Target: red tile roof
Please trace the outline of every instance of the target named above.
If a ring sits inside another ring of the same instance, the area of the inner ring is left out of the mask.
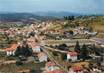
[[[31,45],[32,49],[33,48],[39,45],[35,40],[34,38],[29,38],[28,40],[28,44]]]
[[[46,65],[48,67],[52,66],[56,66],[57,65],[53,62],[47,62]]]
[[[11,47],[5,49],[5,51],[13,51],[17,49],[18,45],[19,44],[12,44]]]
[[[75,72],[80,71],[83,69],[80,65],[79,67],[77,66],[75,67],[73,67],[73,69]]]
[[[43,52],[42,52],[38,54],[38,57],[46,56],[47,55]]]
[[[66,73],[64,71],[60,70],[56,70],[47,72],[45,73]]]
[[[69,52],[67,53],[71,56],[77,56],[78,53],[76,52]]]

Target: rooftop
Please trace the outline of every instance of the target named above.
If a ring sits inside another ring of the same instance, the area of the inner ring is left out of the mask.
[[[18,46],[18,44],[11,44],[11,46],[10,47],[5,49],[5,51],[12,51],[16,50],[16,49]]]

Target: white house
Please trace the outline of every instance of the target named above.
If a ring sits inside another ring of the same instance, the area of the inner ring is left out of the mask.
[[[40,46],[36,46],[32,48],[32,49],[34,53],[38,53],[42,51],[41,50]]]
[[[77,52],[68,52],[67,55],[67,60],[77,61],[77,54],[78,56]]]
[[[38,54],[38,57],[40,62],[43,62],[48,60],[48,56],[44,53],[42,52]]]
[[[15,52],[18,46],[18,44],[12,44],[11,47],[5,49],[7,56],[14,55],[15,55]]]
[[[35,41],[37,40],[33,37],[29,37],[31,38],[27,39],[28,44],[30,45],[34,53],[38,53],[41,52],[41,49],[38,42]]]
[[[15,55],[15,51],[7,51],[6,54],[7,52],[7,56],[14,55]]]

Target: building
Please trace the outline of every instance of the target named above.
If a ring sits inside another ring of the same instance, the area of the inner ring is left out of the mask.
[[[67,60],[76,61],[77,61],[77,59],[78,53],[76,52],[68,52],[67,55]]]
[[[42,52],[38,54],[38,57],[40,62],[44,62],[48,60],[48,56],[43,52]]]
[[[28,43],[31,47],[34,53],[38,53],[41,52],[41,47],[40,47],[38,42],[37,41],[34,37],[30,37],[27,41]]]
[[[81,67],[75,66],[77,67],[74,67],[70,68],[68,73],[83,73],[83,68]]]
[[[5,49],[7,56],[15,55],[15,52],[18,46],[18,44],[12,44],[11,47]]]
[[[53,70],[55,71],[45,72],[46,73],[66,73],[61,70]]]
[[[32,48],[32,49],[34,53],[38,53],[41,52],[41,47],[40,46],[36,46]]]
[[[66,73],[64,71],[60,69],[58,65],[57,65],[53,62],[47,62],[46,65],[44,73]]]

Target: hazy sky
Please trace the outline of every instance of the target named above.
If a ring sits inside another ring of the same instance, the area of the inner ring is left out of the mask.
[[[32,12],[43,11],[47,11],[45,12],[50,11],[66,11],[80,13],[104,13],[104,0],[0,0],[0,11],[15,12]]]

